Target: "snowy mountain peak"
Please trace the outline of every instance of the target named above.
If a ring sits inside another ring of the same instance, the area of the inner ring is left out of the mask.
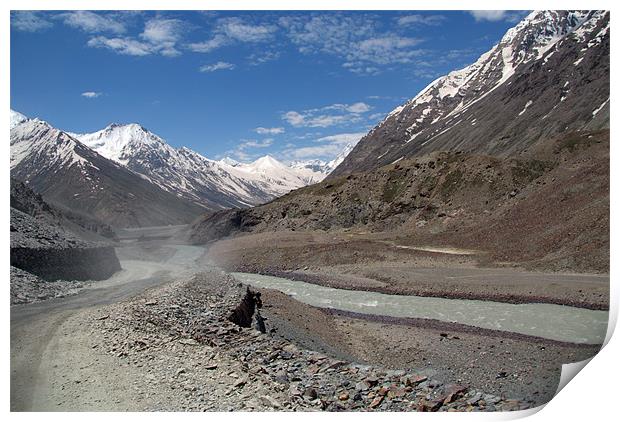
[[[233,167],[235,167],[240,164],[239,162],[229,157],[222,158],[224,159],[219,160],[219,163],[227,165]]]
[[[24,122],[29,119],[24,115],[11,109],[10,112],[10,129],[12,129],[16,126]]]
[[[491,116],[497,121],[492,126],[496,144],[487,148],[504,149],[512,148],[509,139],[514,142],[516,133],[512,127],[532,118],[535,108],[540,110],[535,114],[542,119],[553,113],[560,113],[570,95],[575,102],[582,101],[576,96],[580,86],[575,80],[583,80],[584,84],[598,84],[599,76],[584,78],[586,62],[592,67],[605,65],[609,44],[609,11],[534,11],[504,34],[501,40],[469,66],[451,72],[433,81],[409,101],[393,110],[359,142],[353,151],[331,175],[336,176],[392,163],[410,155],[445,147],[464,148],[468,142],[482,148],[482,140],[473,134],[482,131],[481,120],[489,122]],[[489,115],[477,115],[476,111],[500,96],[505,96],[492,107],[493,112]],[[609,99],[601,92],[583,91],[581,98],[585,100],[594,95],[604,95],[596,99],[597,107]],[[531,137],[549,133],[548,125],[542,125],[535,131],[526,130]],[[505,118],[497,112],[497,108],[506,108],[507,115],[514,115],[514,119]],[[548,88],[546,102],[538,101],[542,88]],[[563,111],[564,115],[578,111],[573,107]],[[528,78],[533,71],[540,76],[536,80]],[[562,72],[561,79],[552,77]],[[589,110],[585,118],[593,118]],[[576,124],[580,121],[565,120]],[[564,123],[563,131],[569,127]],[[509,95],[504,92],[515,90]],[[515,91],[518,84],[520,91]]]
[[[247,166],[256,170],[263,171],[271,171],[277,169],[287,168],[288,167],[268,154],[264,156],[259,158]]]

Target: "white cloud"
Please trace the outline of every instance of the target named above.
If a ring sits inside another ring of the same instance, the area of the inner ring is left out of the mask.
[[[220,31],[231,39],[243,42],[250,42],[254,43],[267,41],[271,39],[277,27],[273,25],[255,25],[244,22],[242,19],[234,17],[232,18],[228,18],[220,19],[218,23]]]
[[[118,53],[119,54],[137,56],[146,56],[154,53],[154,49],[150,44],[130,38],[110,38],[103,36],[97,36],[89,40],[87,44],[89,47],[100,48],[106,48]]]
[[[124,23],[117,14],[112,15],[108,14],[105,15],[96,13],[89,11],[73,11],[71,12],[64,13],[59,16],[66,25],[79,29],[83,31],[92,33],[103,32],[111,32],[117,34],[121,34],[127,31]]]
[[[385,117],[387,113],[374,113],[369,116],[368,115],[368,119],[372,121],[376,121]]]
[[[86,98],[96,98],[102,95],[102,93],[101,92],[88,91],[81,93],[82,94],[80,95]]]
[[[372,109],[368,104],[361,102],[351,104],[342,104],[338,103],[319,108],[304,110],[302,112],[294,111],[289,111],[283,114],[282,119],[295,127],[319,127],[323,128],[338,125],[344,125],[361,121],[360,115]]]
[[[421,25],[434,26],[442,24],[446,19],[446,17],[442,15],[426,15],[414,14],[400,17],[397,20],[397,24],[401,26]]]
[[[255,132],[259,134],[280,134],[285,132],[284,128],[282,127],[266,128],[262,127],[258,127],[254,129]]]
[[[229,39],[225,36],[221,34],[217,34],[211,39],[203,42],[193,43],[188,44],[189,49],[194,52],[204,53],[208,53],[225,45],[229,43]]]
[[[143,32],[139,35],[140,40],[132,37],[117,37],[111,38],[103,36],[98,36],[90,39],[86,45],[96,48],[106,48],[123,55],[144,56],[152,54],[158,54],[168,57],[176,57],[182,53],[177,49],[177,44],[182,36],[184,26],[183,22],[177,19],[171,19],[155,18],[146,21]]]
[[[326,136],[317,139],[316,142],[327,142],[332,144],[339,145],[356,144],[362,137],[366,135],[366,132],[359,132],[355,133],[343,133]]]
[[[250,65],[259,65],[271,61],[277,60],[280,56],[280,52],[276,51],[263,51],[265,52],[254,53],[247,57]]]
[[[358,102],[351,105],[347,106],[346,110],[353,113],[364,113],[370,110],[372,108],[367,104],[362,102]]]
[[[238,147],[242,149],[253,148],[266,148],[272,145],[274,141],[271,137],[260,141],[256,140],[247,140],[242,143]]]
[[[295,111],[290,111],[283,114],[282,118],[286,121],[293,126],[301,126],[303,125],[305,121],[304,116],[303,116],[299,113]]]
[[[468,12],[474,17],[476,21],[500,21],[505,19],[510,16],[507,10],[473,10]]]
[[[11,27],[17,30],[28,32],[35,32],[47,29],[53,26],[47,19],[43,17],[41,13],[29,11],[12,11],[10,15]]]
[[[217,19],[212,37],[205,41],[187,44],[187,47],[192,51],[202,53],[208,53],[225,46],[233,44],[237,42],[258,43],[272,40],[277,29],[276,25],[256,24],[248,23],[237,17]],[[257,56],[253,61],[260,63],[278,58],[280,53],[268,53],[262,56]]]
[[[183,22],[177,19],[170,19],[156,18],[147,21],[145,24],[144,30],[140,35],[141,38],[153,46],[154,49],[164,56],[173,57],[182,54],[176,48],[176,43],[181,39],[183,30]]]
[[[297,148],[291,148],[283,151],[282,155],[289,159],[298,159],[296,160],[305,159],[331,158],[339,154],[342,150],[342,146],[335,144],[327,144],[325,145],[309,146]]]
[[[416,57],[425,52],[415,47],[423,41],[416,38],[401,36],[392,32],[383,30],[381,21],[377,19],[375,15],[331,13],[307,16],[281,17],[278,22],[285,29],[290,40],[297,46],[299,51],[304,54],[324,53],[338,57],[343,60],[343,67],[352,72],[363,74],[375,74],[381,71],[380,66],[396,64],[412,63]]]
[[[140,36],[140,37],[149,42],[156,44],[167,42],[175,42],[179,40],[182,32],[182,22],[177,19],[168,19],[156,18],[147,21],[143,31]]]
[[[213,72],[219,70],[233,70],[235,67],[235,65],[231,63],[220,61],[217,62],[217,63],[206,65],[201,66],[200,69],[201,72]]]
[[[226,153],[232,155],[237,159],[243,161],[247,161],[255,157],[259,154],[248,153],[247,149],[262,149],[267,148],[273,145],[274,140],[272,138],[268,138],[263,140],[243,139],[241,141],[234,150],[227,151]]]

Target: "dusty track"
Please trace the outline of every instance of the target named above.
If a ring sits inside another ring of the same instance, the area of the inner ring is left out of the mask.
[[[77,315],[83,310],[118,302],[132,297],[150,288],[164,284],[193,271],[192,263],[202,255],[201,248],[166,243],[178,229],[166,227],[131,231],[123,234],[121,247],[116,250],[124,270],[107,280],[94,284],[77,295],[28,305],[15,306],[11,308],[11,411],[50,410],[55,403],[50,402],[50,391],[52,380],[49,374],[54,370],[58,376],[59,362],[65,365],[63,372],[69,375],[83,364],[80,359],[86,357],[77,350],[68,357],[60,345],[65,341],[58,331],[65,321]]]

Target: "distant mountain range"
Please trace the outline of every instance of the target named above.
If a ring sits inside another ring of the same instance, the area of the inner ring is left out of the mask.
[[[251,163],[240,163],[230,159],[215,161],[187,148],[173,148],[160,137],[137,124],[113,124],[95,133],[79,134],[62,131],[38,119],[32,119],[12,110],[10,120],[11,134],[11,176],[27,184],[52,204],[89,216],[116,227],[187,223],[205,211],[252,206],[269,201],[297,188],[321,181],[336,166],[326,163],[322,168],[300,165],[288,166],[267,155]]]

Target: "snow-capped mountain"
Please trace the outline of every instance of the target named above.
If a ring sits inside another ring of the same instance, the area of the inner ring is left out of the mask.
[[[192,150],[184,147],[177,149],[170,146],[159,136],[136,124],[119,125],[113,124],[104,129],[90,134],[73,134],[73,136],[108,159],[112,160],[145,177],[163,189],[199,204],[215,209],[250,206],[266,202],[297,188],[320,181],[324,176],[308,170],[291,168],[270,157],[263,157],[251,164],[242,164],[230,159],[218,161],[211,160]]]
[[[25,121],[29,119],[24,115],[20,113],[13,110],[10,110],[10,129],[12,129],[16,126]]]
[[[311,184],[318,183],[326,176],[322,173],[305,168],[295,168],[286,165],[269,155],[266,155],[250,163],[237,163],[229,167],[228,171],[243,179],[252,181],[268,192],[276,196],[280,196],[294,189]]]
[[[609,11],[535,11],[508,31],[496,45],[471,65],[436,79],[409,101],[395,109],[363,138],[331,176],[377,168],[403,158],[439,150],[457,150],[499,155],[517,154],[526,150],[531,142],[566,131],[609,126]]]
[[[324,177],[328,176],[337,166],[341,164],[349,153],[353,150],[355,143],[348,143],[343,148],[341,152],[333,159],[329,161],[318,160],[320,159],[301,161],[295,161],[290,164],[290,167],[297,169],[307,169],[320,174],[324,175]]]
[[[11,115],[10,148],[11,154],[10,158],[11,176],[20,181],[27,183],[29,187],[44,197],[47,202],[77,213],[81,213],[117,227],[176,224],[189,222],[197,215],[205,211],[205,208],[166,192],[137,174],[97,153],[70,135],[38,119],[30,119],[13,111]]]

